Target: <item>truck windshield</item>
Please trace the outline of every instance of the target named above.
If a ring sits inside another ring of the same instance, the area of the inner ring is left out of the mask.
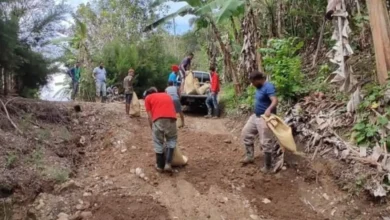
[[[210,82],[210,74],[206,72],[195,71],[193,72],[195,79],[196,77],[199,81],[201,85],[202,84],[206,82]]]

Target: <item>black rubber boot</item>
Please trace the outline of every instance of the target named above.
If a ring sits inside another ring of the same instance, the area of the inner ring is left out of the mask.
[[[212,116],[212,109],[208,109],[208,114],[204,117],[207,118],[211,118]]]
[[[170,172],[172,172],[172,168],[171,164],[173,157],[174,148],[167,148],[166,153],[166,158],[164,170]]]
[[[213,118],[215,119],[219,118],[219,110],[220,109],[216,108],[214,110]]]
[[[261,172],[265,173],[269,173],[273,170],[271,170],[272,166],[272,153],[265,153],[264,156],[264,166],[265,167],[261,168]]]
[[[162,172],[164,170],[165,162],[164,154],[160,154],[156,153],[156,168],[158,172]]]

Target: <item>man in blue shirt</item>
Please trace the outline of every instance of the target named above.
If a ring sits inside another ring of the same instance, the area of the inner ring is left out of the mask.
[[[253,86],[257,88],[255,95],[254,113],[248,120],[242,131],[242,136],[243,140],[246,150],[246,158],[241,162],[245,165],[254,162],[254,140],[257,135],[259,136],[261,148],[263,149],[264,153],[264,167],[260,170],[264,173],[270,173],[272,166],[272,153],[274,145],[274,137],[272,132],[267,126],[265,120],[260,116],[264,115],[267,117],[271,116],[271,114],[276,114],[276,109],[278,102],[276,95],[276,91],[275,86],[271,83],[266,81],[266,75],[258,71],[254,71],[254,72],[250,74],[250,80]]]
[[[175,86],[178,86],[178,82],[177,80],[179,69],[180,68],[176,65],[172,65],[172,71],[169,76],[168,81],[169,82],[173,82],[174,87]]]

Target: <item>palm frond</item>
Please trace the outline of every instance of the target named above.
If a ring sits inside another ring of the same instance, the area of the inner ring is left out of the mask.
[[[232,16],[236,16],[240,14],[244,13],[245,5],[245,1],[243,0],[225,0],[227,1],[223,1],[223,6],[222,4],[221,8],[215,15],[217,23],[218,23],[226,19],[228,19]]]
[[[39,19],[34,22],[31,33],[38,33],[42,31],[46,26],[52,23],[57,21],[66,20],[66,19],[65,15],[69,13],[68,9],[63,5],[58,5],[54,8],[48,11],[48,13],[44,15],[44,17]]]
[[[76,24],[76,28],[78,37],[82,39],[86,39],[88,34],[88,32],[86,24],[84,23],[73,13],[72,16]]]
[[[165,3],[170,2],[185,2],[189,5],[193,7],[198,7],[202,5],[203,4],[203,0],[155,0],[151,5],[151,7],[155,7],[160,6]]]
[[[191,6],[187,5],[185,6],[184,6],[177,11],[159,19],[151,24],[146,26],[143,30],[143,32],[147,32],[150,31],[156,27],[157,27],[165,23],[178,16],[184,16],[190,14],[196,15],[195,12],[195,11]]]

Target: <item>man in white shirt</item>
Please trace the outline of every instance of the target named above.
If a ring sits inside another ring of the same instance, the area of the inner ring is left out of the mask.
[[[106,76],[107,74],[102,62],[101,61],[100,65],[93,70],[93,74],[92,75],[95,80],[96,86],[96,103],[101,97],[101,100],[103,103],[107,95],[106,86]]]

